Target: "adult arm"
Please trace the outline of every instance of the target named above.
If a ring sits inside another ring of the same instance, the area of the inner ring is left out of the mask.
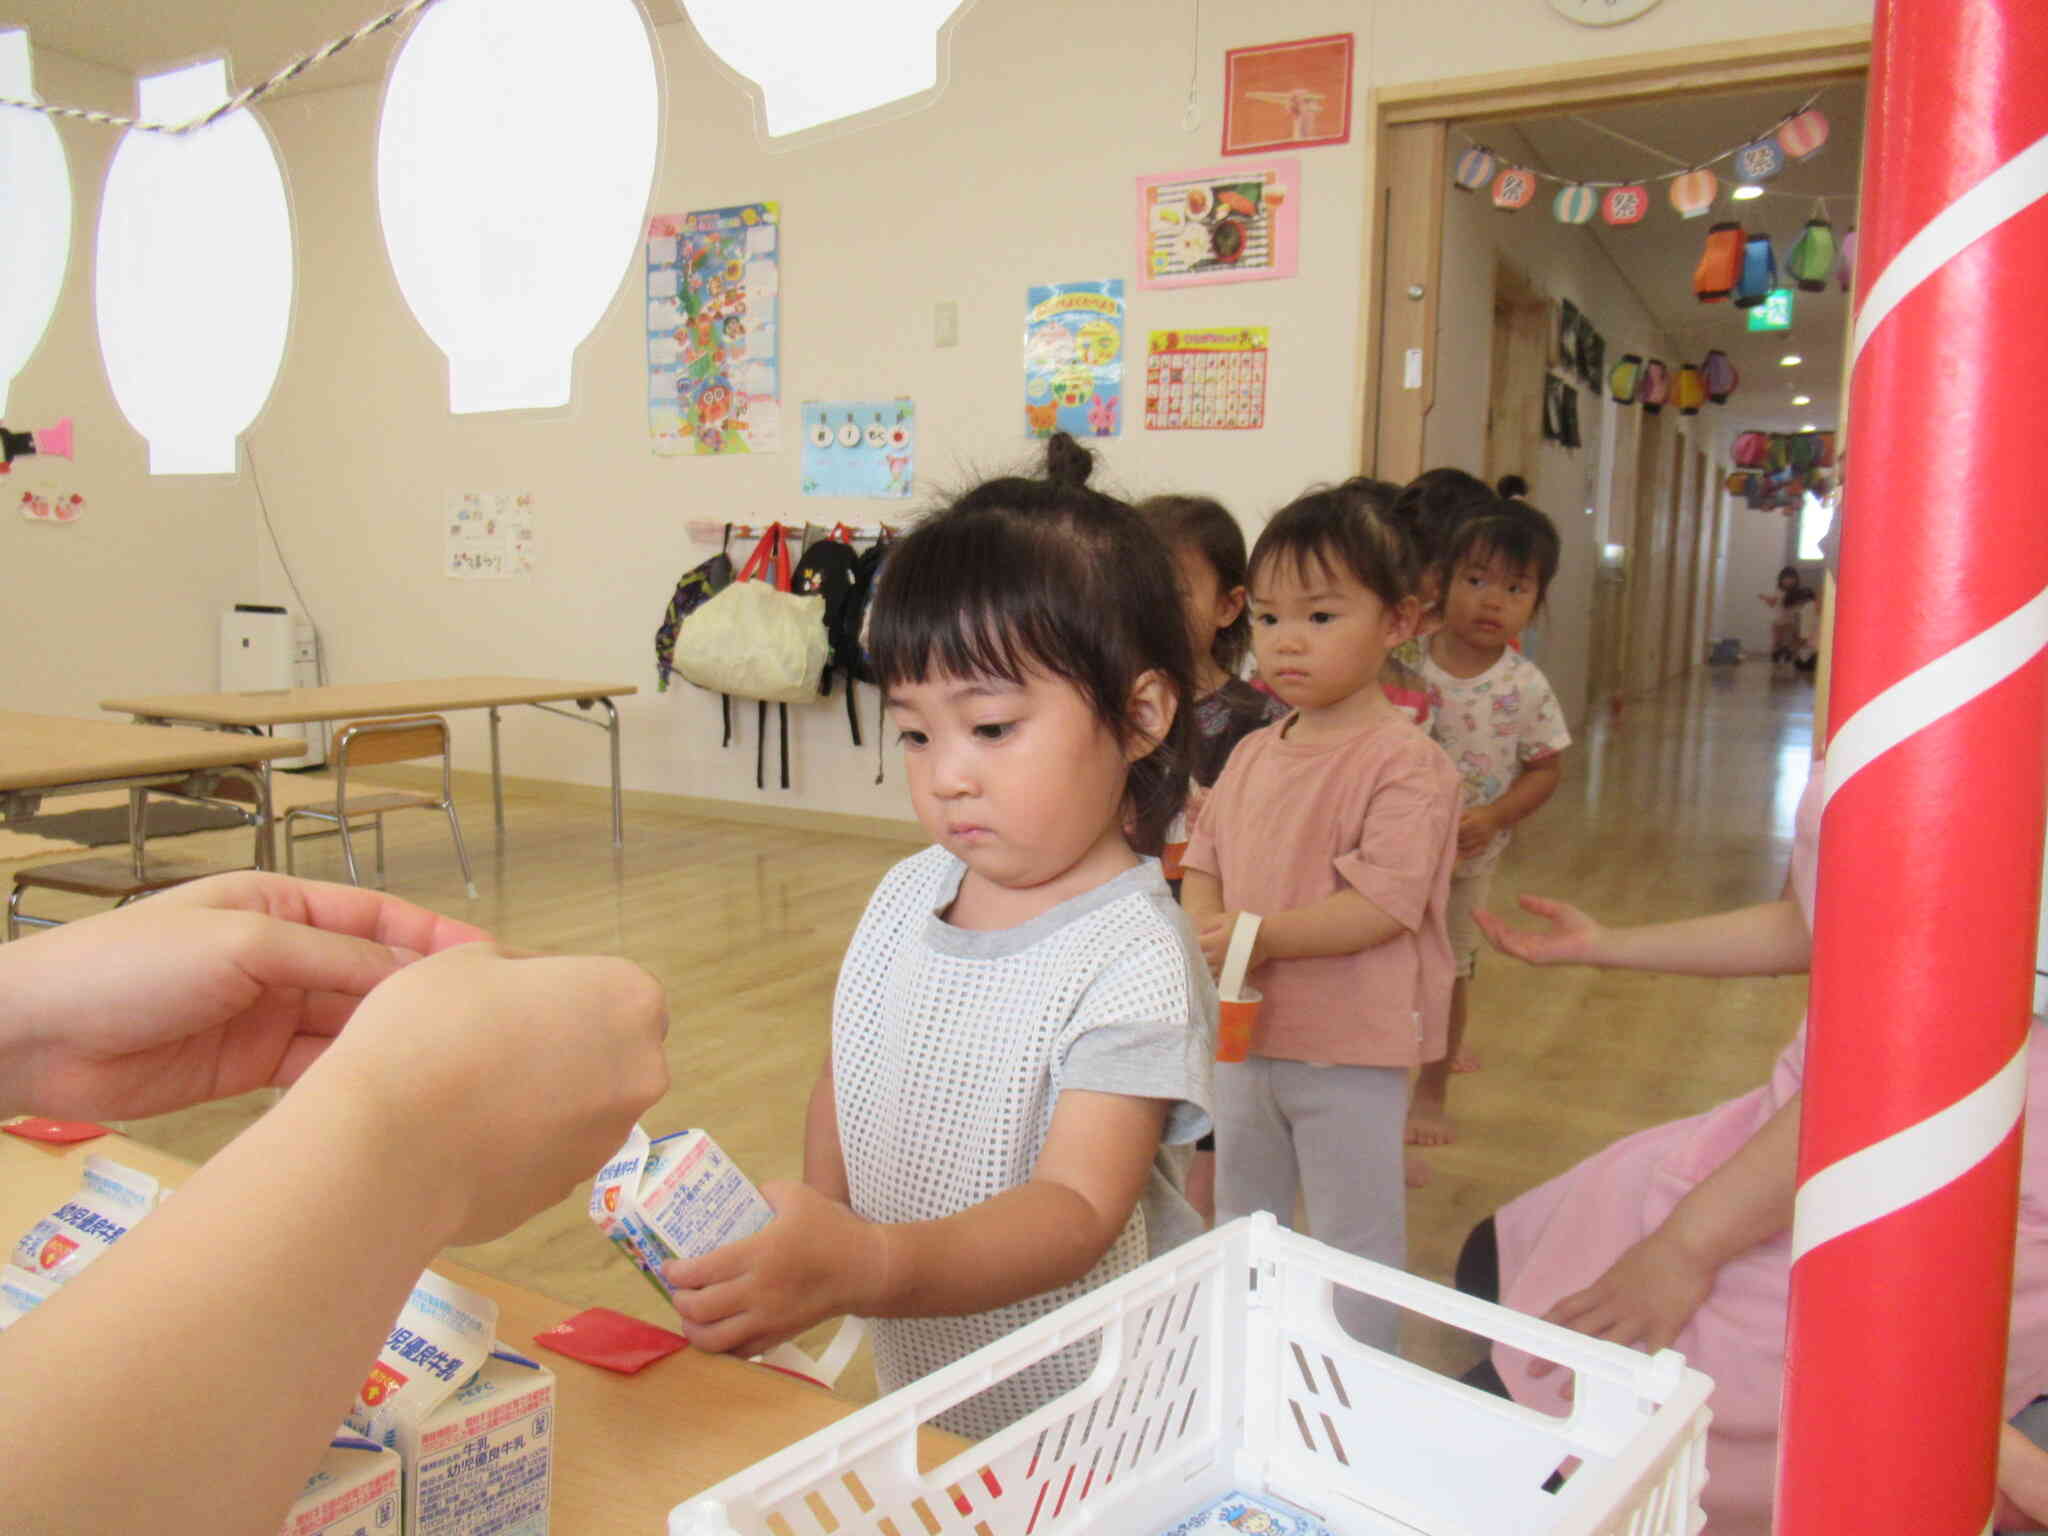
[[[1548,926],[1536,931],[1512,927],[1492,912],[1478,911],[1474,918],[1496,950],[1535,965],[1577,964],[1714,977],[1798,974],[1810,968],[1811,939],[1789,884],[1780,900],[1668,923],[1623,927],[1607,927],[1567,902],[1525,894],[1517,898],[1524,910],[1544,920]]]
[[[1793,1217],[1801,1098],[1794,1095],[1725,1162],[1685,1196],[1658,1227],[1626,1251],[1593,1284],[1559,1301],[1545,1315],[1549,1321],[1654,1353],[1672,1343],[1708,1295],[1723,1264],[1789,1228]],[[1551,1365],[1538,1361],[1531,1374],[1546,1374]]]
[[[444,1244],[485,1241],[559,1198],[600,1164],[667,1084],[660,987],[624,960],[518,958],[475,944],[409,966],[376,989],[279,1104],[220,1153],[106,1255],[0,1337],[0,1443],[8,1446],[0,1487],[11,1530],[125,1530],[269,1536],[308,1475],[421,1269]],[[156,899],[130,910],[169,921]]]
[[[1170,1105],[1166,1100],[1071,1089],[1060,1094],[1046,1141],[1029,1181],[956,1214],[929,1221],[889,1224],[868,1222],[807,1184],[766,1184],[761,1191],[777,1212],[775,1221],[755,1235],[697,1259],[666,1265],[685,1333],[697,1347],[753,1356],[829,1317],[849,1314],[876,1317],[955,1315],[990,1310],[1080,1279],[1090,1271],[1122,1231],[1146,1184]]]
[[[2002,1425],[1998,1462],[1998,1498],[1994,1524],[1999,1531],[2035,1530],[2048,1524],[2048,1450],[2044,1450],[2010,1423]]]

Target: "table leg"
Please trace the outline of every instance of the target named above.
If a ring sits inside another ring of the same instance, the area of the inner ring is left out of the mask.
[[[610,755],[613,846],[619,849],[623,844],[621,753],[618,712],[612,700],[607,697],[599,700],[607,712],[606,728],[608,733]]]
[[[505,829],[500,752],[500,715],[498,706],[491,706],[488,710],[495,829],[498,840],[502,843]]]
[[[139,879],[146,874],[145,858],[146,791],[140,787],[129,788],[129,837],[132,873]]]

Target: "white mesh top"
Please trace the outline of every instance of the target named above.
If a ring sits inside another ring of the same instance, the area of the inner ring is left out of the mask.
[[[1059,1093],[1070,1088],[1171,1100],[1164,1142],[1186,1144],[1206,1132],[1217,1007],[1215,990],[1190,928],[1152,859],[1018,927],[990,932],[956,929],[938,916],[953,902],[966,866],[936,845],[899,863],[879,885],[849,947],[834,1000],[833,1053],[835,1101],[853,1208],[870,1221],[909,1222],[950,1216],[1028,1181],[1046,1137]],[[990,1312],[960,1317],[876,1320],[872,1327],[878,1380],[885,1392],[938,1369],[1200,1233],[1200,1223],[1163,1155],[1126,1227],[1090,1273],[1076,1283]],[[958,1434],[983,1437],[1084,1380],[1094,1361],[1093,1345],[1066,1350],[962,1403],[938,1421]]]

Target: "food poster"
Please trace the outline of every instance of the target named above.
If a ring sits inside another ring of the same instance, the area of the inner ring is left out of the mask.
[[[1268,357],[1268,330],[1264,327],[1233,327],[1198,330],[1150,332],[1145,391],[1146,425],[1149,430],[1252,429],[1263,427]]]
[[[807,402],[803,405],[802,490],[804,495],[882,498],[910,498],[914,482],[915,402],[901,398],[883,401],[847,402]]]
[[[531,492],[464,492],[451,494],[447,505],[444,573],[452,580],[502,579],[530,574],[537,565],[536,509]]]
[[[649,410],[655,452],[662,455],[774,452],[779,448],[779,203],[760,203],[651,219],[647,246]]]
[[[1027,433],[1042,439],[1061,429],[1077,437],[1117,436],[1120,426],[1125,305],[1123,280],[1111,280],[1035,285],[1028,289],[1024,347]]]
[[[1141,288],[1169,288],[1208,283],[1268,280],[1295,276],[1298,258],[1299,160],[1285,158],[1263,165],[1229,166],[1139,178],[1137,185]]]

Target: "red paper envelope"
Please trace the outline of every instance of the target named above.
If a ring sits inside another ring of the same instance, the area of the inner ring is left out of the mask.
[[[109,1128],[95,1123],[61,1121],[37,1117],[27,1117],[0,1126],[0,1130],[30,1140],[54,1144],[72,1144],[91,1140],[111,1133]]]
[[[607,1308],[595,1307],[572,1316],[534,1337],[534,1342],[544,1348],[621,1374],[635,1374],[649,1365],[687,1347],[688,1341],[683,1336]]]

